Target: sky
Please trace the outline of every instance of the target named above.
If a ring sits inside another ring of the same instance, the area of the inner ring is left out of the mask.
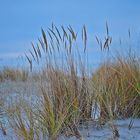
[[[115,41],[114,42],[120,38],[124,37],[124,38],[128,36],[128,29],[131,29],[131,31],[134,36],[140,33],[140,0],[21,0],[23,1],[17,0],[0,0],[0,66],[9,65],[14,65],[16,62],[21,63],[21,61],[17,62],[18,58],[19,58],[31,48],[31,42],[36,42],[37,38],[41,36],[41,28],[46,29],[53,23],[58,26],[62,25],[66,26],[70,25],[76,29],[76,30],[80,30],[84,23],[86,25],[89,35],[91,36],[90,39],[94,39],[95,35],[104,35],[105,31],[105,26],[106,22],[108,23],[110,32],[113,37]]]

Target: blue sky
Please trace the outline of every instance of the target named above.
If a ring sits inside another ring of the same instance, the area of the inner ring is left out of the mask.
[[[62,25],[66,26],[70,24],[77,30],[80,30],[84,23],[87,27],[88,31],[92,39],[97,34],[102,36],[105,32],[105,24],[107,20],[111,33],[115,41],[116,40],[127,36],[128,31],[129,27],[134,35],[140,32],[140,0],[21,0],[23,1],[15,0],[0,0],[0,61],[1,65],[5,65],[13,63],[19,57],[26,52],[31,48],[31,41],[35,42],[41,34],[41,26],[45,29],[50,26],[52,22],[59,26]]]

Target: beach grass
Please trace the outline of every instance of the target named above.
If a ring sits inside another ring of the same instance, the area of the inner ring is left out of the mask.
[[[31,43],[31,50],[25,55],[30,67],[30,71],[33,72],[33,65],[41,66],[41,68],[38,72],[34,73],[30,76],[37,84],[39,88],[38,92],[39,100],[32,106],[30,105],[29,101],[21,100],[20,105],[15,103],[7,110],[9,126],[18,138],[27,140],[42,139],[56,140],[63,135],[67,137],[72,135],[78,139],[82,139],[82,134],[80,133],[79,126],[84,124],[89,121],[93,122],[97,122],[99,126],[106,124],[108,121],[113,134],[113,138],[119,137],[120,135],[116,126],[114,125],[113,120],[117,119],[136,118],[140,118],[140,105],[139,101],[140,97],[140,64],[139,57],[129,52],[127,56],[117,55],[112,57],[112,61],[104,61],[94,72],[89,70],[87,45],[88,43],[88,34],[85,24],[83,27],[80,35],[70,26],[66,27],[62,26],[59,28],[53,24],[46,32],[41,28],[42,37],[39,38],[37,44]],[[23,81],[28,81],[29,74],[27,71],[8,68],[4,68],[0,73],[0,81],[9,80],[16,81],[17,79]],[[110,46],[112,42],[112,38],[109,34],[108,24],[106,22],[106,31],[105,40],[101,40],[98,36],[95,37],[98,45],[102,51],[110,52]],[[79,37],[82,44],[81,46],[77,46],[77,39],[79,42]],[[96,114],[99,110],[98,117],[96,117]],[[130,128],[132,127],[132,123],[130,123]]]

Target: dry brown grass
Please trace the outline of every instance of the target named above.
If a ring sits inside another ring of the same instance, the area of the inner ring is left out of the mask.
[[[17,80],[26,81],[28,77],[28,71],[21,69],[19,69],[6,67],[4,69],[0,70],[0,81],[9,80],[16,81]]]
[[[84,65],[83,60],[80,55],[75,45],[76,40],[78,35],[70,25],[65,29],[62,25],[60,31],[57,27],[53,25],[52,28],[48,28],[47,35],[42,28],[42,39],[40,38],[35,46],[32,42],[32,49],[30,52],[30,56],[25,55],[30,65],[32,71],[32,66],[34,62],[39,65],[45,59],[45,64],[37,80],[39,81],[40,85],[40,95],[42,98],[41,102],[35,107],[36,111],[34,112],[36,119],[38,122],[40,127],[39,128],[43,133],[43,135],[48,137],[50,140],[54,140],[58,138],[61,133],[66,134],[71,134],[78,138],[81,138],[81,135],[78,129],[79,122],[82,120],[89,119],[91,118],[92,96],[92,91],[89,90],[89,79],[88,74]],[[82,31],[83,52],[86,53],[87,37],[86,27],[84,25]],[[22,134],[25,135],[25,133]]]
[[[84,25],[81,32],[82,36],[81,40],[83,43],[83,48],[81,48],[85,57],[83,58],[76,44],[77,39],[79,34],[70,26],[66,28],[62,27],[58,28],[54,25],[45,32],[42,28],[42,38],[39,37],[37,45],[32,43],[32,50],[30,51],[30,55],[25,55],[30,65],[30,69],[33,70],[33,64],[35,63],[39,66],[43,63],[43,67],[40,72],[34,75],[34,79],[38,82],[40,89],[39,93],[41,98],[36,104],[33,109],[31,108],[16,108],[16,116],[13,113],[11,125],[17,135],[21,138],[27,139],[27,137],[34,140],[34,136],[39,138],[39,134],[41,134],[43,138],[48,138],[51,140],[57,140],[60,135],[72,135],[81,140],[81,135],[79,129],[79,124],[83,121],[91,120],[92,115],[92,111],[97,109],[95,104],[96,102],[100,109],[100,116],[99,120],[103,121],[112,120],[117,118],[140,117],[140,105],[139,101],[140,97],[140,63],[131,55],[125,59],[118,57],[111,63],[108,62],[103,65],[94,73],[92,77],[88,70],[87,63],[88,56],[86,51],[88,38],[86,28]],[[112,38],[109,34],[108,26],[106,23],[106,34],[105,41],[96,37],[97,42],[100,46],[101,50],[108,51],[112,41]],[[6,70],[7,74],[13,81],[18,72]],[[111,127],[114,137],[119,137],[119,133],[112,122]],[[27,128],[27,123],[29,124]]]
[[[95,82],[95,86],[96,88],[95,92],[99,98],[99,102],[101,110],[101,117],[106,119],[110,117],[117,118],[140,117],[140,109],[139,111],[140,103],[139,104],[140,96],[139,97],[140,90],[140,86],[139,88],[140,82],[140,64],[137,58],[133,57],[132,58],[132,54],[130,58],[130,56],[124,59],[119,57],[118,57],[116,61],[112,63],[108,63],[100,67],[98,71],[93,75],[93,81]]]

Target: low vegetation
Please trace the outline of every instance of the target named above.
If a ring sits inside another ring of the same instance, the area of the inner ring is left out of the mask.
[[[93,75],[93,79],[95,88],[94,92],[98,98],[98,102],[101,109],[101,117],[107,119],[109,119],[109,117],[113,117],[113,119],[118,118],[139,117],[140,117],[140,106],[139,102],[140,96],[140,64],[138,58],[135,57],[131,55],[131,56],[124,58],[117,57],[114,63],[106,63],[99,68]]]
[[[0,80],[1,82],[5,80],[9,80],[14,81],[18,80],[21,81],[26,81],[28,77],[28,71],[21,69],[19,69],[6,67],[1,70],[0,71]]]
[[[85,122],[91,121],[93,122],[97,121],[98,125],[102,125],[108,121],[112,121],[115,119],[120,119],[140,117],[140,65],[139,56],[132,55],[132,53],[125,57],[121,56],[116,57],[112,62],[105,61],[95,72],[91,72],[88,68],[88,59],[87,42],[88,40],[86,28],[84,25],[81,32],[82,36],[81,40],[83,48],[77,47],[77,43],[80,39],[77,32],[75,32],[71,26],[64,28],[63,26],[59,29],[54,25],[52,23],[52,27],[47,29],[47,35],[42,28],[42,38],[39,38],[37,44],[32,44],[32,49],[26,57],[29,63],[31,72],[34,64],[43,67],[37,74],[33,73],[33,79],[38,82],[40,99],[31,107],[28,103],[24,101],[21,106],[17,105],[13,105],[12,110],[8,110],[7,112],[9,120],[8,121],[10,126],[19,139],[31,140],[38,139],[46,139],[55,140],[62,136],[74,136],[79,139],[83,139],[78,127]],[[17,70],[6,68],[0,72],[0,80],[2,81],[5,79],[26,81],[28,77],[28,72],[21,70]],[[112,37],[109,36],[108,26],[106,23],[106,36],[104,42],[96,36],[96,39],[102,51],[109,51],[110,44],[112,43]],[[112,130],[114,138],[119,136],[117,129],[112,123],[110,127]],[[97,119],[95,118],[97,110],[100,113]]]

